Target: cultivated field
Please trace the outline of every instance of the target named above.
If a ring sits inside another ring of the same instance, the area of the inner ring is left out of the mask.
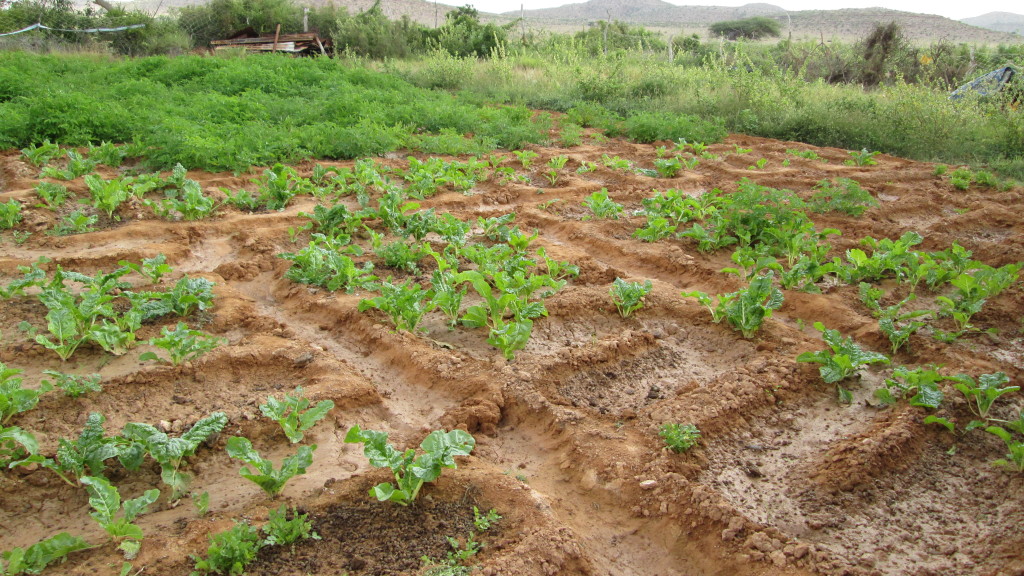
[[[187,575],[209,547],[209,536],[243,521],[260,528],[283,503],[305,513],[321,539],[263,548],[245,571],[257,575],[415,574],[431,562],[436,575],[472,566],[485,575],[1024,574],[1024,477],[1017,465],[993,466],[1009,446],[984,427],[1000,425],[1024,456],[1020,392],[1009,390],[984,411],[985,392],[945,377],[1007,374],[993,390],[1020,385],[1024,358],[1024,295],[1013,264],[1024,261],[1024,194],[1021,187],[971,184],[969,175],[899,158],[735,135],[708,147],[609,140],[587,134],[582,145],[564,149],[535,146],[478,159],[396,154],[353,162],[311,162],[247,174],[191,172],[123,183],[131,191],[109,209],[100,183],[46,177],[18,150],[0,154],[0,201],[21,204],[0,244],[0,285],[12,293],[0,301],[1,361],[34,390],[50,371],[101,378],[102,391],[72,397],[57,389],[1,424],[33,433],[44,461],[0,472],[0,550],[26,547],[64,531],[93,545],[46,569],[49,574]],[[344,442],[352,426],[386,432],[397,449],[414,448],[433,430],[463,429],[476,444],[409,506],[377,501],[367,490],[394,477],[371,466],[360,444]],[[80,468],[92,478],[104,474],[126,500],[160,488],[160,498],[135,520],[145,536],[131,568],[90,513],[90,492],[52,471],[74,459],[58,445],[77,439],[93,413],[102,414],[110,451],[93,452]],[[65,278],[68,296],[91,290],[110,301],[93,328],[157,306],[111,340],[87,338],[62,361],[52,308],[38,295],[54,289],[57,267],[89,276]],[[150,452],[133,472],[115,457],[128,451],[126,424],[144,423],[174,439],[214,412],[226,416],[219,433],[202,434],[172,473],[180,500]],[[315,444],[310,463],[273,498],[238,473],[243,464],[226,451],[232,437],[245,437],[274,467]],[[334,407],[294,445],[259,406],[301,388],[313,403],[330,399]],[[799,355],[826,350],[817,322],[892,362],[843,350],[851,369],[833,384]],[[205,353],[174,364],[152,342],[180,322],[223,341]],[[637,309],[623,318],[610,294],[617,279],[651,287]],[[658,434],[665,424],[695,425],[702,433],[695,447],[676,452]],[[741,293],[742,312],[721,307],[717,324],[695,293]],[[100,287],[100,275],[163,255],[172,271],[129,270]],[[395,325],[381,296],[387,282],[408,297]],[[781,283],[783,297],[750,294],[747,286]],[[98,164],[91,173],[109,184],[127,172]],[[474,523],[474,508],[502,516],[490,529]],[[192,279],[191,300],[168,297],[185,277]],[[450,551],[472,549],[471,540],[483,544],[478,553],[443,564]],[[38,189],[42,181],[67,186],[69,201],[56,202],[53,188]],[[42,256],[35,280],[12,290]],[[10,442],[0,459],[26,451]],[[196,278],[213,282],[210,301]],[[57,155],[48,165],[63,170],[68,161]],[[888,319],[894,341],[879,326]]]

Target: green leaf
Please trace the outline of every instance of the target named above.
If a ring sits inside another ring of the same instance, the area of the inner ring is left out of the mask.
[[[934,415],[928,415],[924,420],[924,424],[933,424],[931,423],[939,424],[943,426],[951,432],[955,432],[955,424],[947,419],[943,417],[939,417]]]
[[[102,477],[83,476],[78,480],[81,484],[85,485],[89,494],[89,504],[95,511],[89,514],[94,517],[102,526],[111,523],[121,506],[120,496],[117,489],[111,485],[107,479]]]

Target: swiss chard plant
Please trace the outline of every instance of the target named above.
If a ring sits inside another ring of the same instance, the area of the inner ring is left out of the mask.
[[[874,394],[881,401],[886,404],[893,404],[903,397],[909,396],[910,405],[933,409],[938,408],[944,399],[944,395],[938,384],[948,378],[940,374],[936,366],[923,366],[912,369],[901,365],[894,370],[892,376],[884,381],[884,387],[878,388]]]
[[[822,333],[822,338],[828,348],[824,350],[804,352],[797,357],[797,362],[807,362],[820,364],[819,372],[823,380],[827,383],[839,383],[857,374],[862,368],[875,363],[889,364],[889,360],[885,355],[871,351],[864,350],[849,337],[843,337],[838,330],[828,329],[820,322],[815,322],[813,327]]]
[[[583,220],[588,220],[593,218],[600,219],[613,219],[617,220],[623,211],[623,206],[610,199],[607,188],[603,188],[595,192],[582,202],[582,205],[591,211],[593,215],[584,216]]]
[[[401,284],[391,284],[390,279],[380,284],[381,295],[360,301],[358,307],[360,313],[372,308],[380,310],[388,315],[397,330],[406,330],[415,334],[418,326],[424,315],[433,309],[436,305],[429,291],[421,286],[416,282],[409,280]]]
[[[195,454],[201,444],[222,431],[228,420],[223,412],[215,412],[198,421],[187,431],[179,437],[173,437],[151,425],[144,423],[127,423],[121,433],[124,438],[138,445],[131,460],[122,459],[122,463],[129,469],[137,469],[141,464],[143,455],[147,454],[160,465],[162,481],[172,488],[171,500],[176,501],[187,492],[191,476],[182,470],[185,460]]]
[[[982,374],[976,379],[964,373],[950,378],[954,383],[954,387],[964,395],[968,401],[968,405],[974,414],[983,419],[989,420],[989,414],[992,406],[996,400],[1006,394],[1018,391],[1020,386],[1004,386],[1010,382],[1008,377],[1004,372]]]
[[[752,338],[766,320],[771,317],[773,311],[780,308],[784,300],[782,292],[773,283],[774,273],[770,272],[753,279],[747,287],[736,292],[719,295],[714,300],[706,293],[699,291],[683,292],[683,297],[694,297],[711,312],[713,321],[717,323],[724,319],[736,330],[741,332],[744,338]]]
[[[266,403],[259,406],[261,413],[279,424],[291,443],[296,443],[302,440],[305,432],[326,416],[329,411],[334,408],[334,402],[328,399],[312,404],[305,396],[301,387],[297,387],[293,394],[284,395],[283,399],[279,400],[273,395],[269,396]]]
[[[190,329],[184,322],[178,322],[173,330],[163,326],[160,336],[149,340],[149,344],[162,349],[168,353],[171,364],[177,366],[183,362],[193,360],[214,349],[226,343],[227,339],[212,336],[201,331]],[[142,361],[161,360],[155,352],[150,351],[143,354],[138,358]]]
[[[8,368],[4,363],[0,362],[0,426],[5,426],[14,415],[28,411],[36,407],[42,395],[52,390],[52,386],[45,382],[35,389],[23,387],[23,379],[19,375],[23,373],[21,369]]]
[[[652,284],[649,279],[642,283],[638,282],[629,282],[616,277],[610,290],[611,297],[619,313],[623,318],[627,318],[634,312],[644,307],[644,299],[652,288]]]
[[[89,514],[94,518],[123,553],[125,558],[130,560],[135,558],[140,548],[144,536],[141,528],[133,523],[135,519],[146,511],[160,497],[160,491],[156,489],[147,490],[139,497],[122,502],[119,490],[103,477],[84,476],[79,479],[89,492],[89,504],[94,510]]]
[[[104,429],[105,417],[98,413],[90,413],[82,431],[77,439],[71,440],[64,438],[59,439],[55,458],[48,458],[40,454],[34,454],[22,460],[12,463],[11,467],[35,464],[53,471],[68,485],[75,486],[79,479],[87,475],[102,476],[106,468],[106,461],[115,457],[130,465],[133,459],[137,457],[131,444],[119,436],[107,437]]]
[[[7,576],[14,576],[22,574],[39,574],[49,565],[64,561],[67,555],[73,552],[90,548],[90,544],[78,536],[73,536],[66,532],[62,532],[25,548],[16,547],[0,553],[0,574]]]
[[[14,462],[21,460],[36,454],[39,449],[38,442],[34,435],[27,431],[17,426],[0,426],[0,468],[6,468]]]
[[[262,457],[254,447],[249,439],[244,437],[230,437],[227,442],[227,452],[230,457],[240,460],[246,465],[241,468],[240,475],[256,484],[269,496],[276,499],[288,481],[295,476],[305,473],[308,467],[312,465],[313,455],[316,445],[308,445],[300,446],[295,454],[290,455],[284,459],[280,468],[275,469],[273,462]]]
[[[1015,435],[1000,426],[987,426],[985,430],[1003,440],[1008,450],[1006,457],[993,462],[994,465],[1008,468],[1024,474],[1024,430],[1018,429],[1018,434]],[[1024,415],[1023,413],[1020,422],[1024,422]]]
[[[191,576],[200,576],[212,574],[238,576],[243,575],[248,564],[255,560],[264,543],[256,529],[248,524],[236,522],[230,530],[209,535],[210,543],[204,558],[193,557],[195,571]]]
[[[361,443],[364,447],[364,455],[369,459],[371,466],[391,468],[396,483],[382,483],[370,489],[370,494],[380,501],[390,501],[403,505],[414,503],[424,483],[432,482],[440,476],[444,469],[453,469],[457,467],[455,456],[468,456],[475,445],[475,439],[467,432],[460,430],[445,431],[439,430],[430,433],[419,446],[422,452],[418,457],[415,450],[410,448],[403,452],[396,450],[387,440],[387,433],[362,429],[357,425],[350,428],[345,437],[345,443]]]
[[[18,201],[14,199],[10,199],[7,203],[0,203],[0,230],[11,229],[15,227],[22,219],[22,204]]]

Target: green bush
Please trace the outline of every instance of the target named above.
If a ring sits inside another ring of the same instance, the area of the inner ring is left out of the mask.
[[[649,143],[661,140],[676,140],[683,139],[694,142],[702,142],[708,144],[721,141],[727,134],[722,121],[706,121],[694,116],[652,112],[642,112],[629,117],[625,123],[625,130],[628,137],[639,142]]]

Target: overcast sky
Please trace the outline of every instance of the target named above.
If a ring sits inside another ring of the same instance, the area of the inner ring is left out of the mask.
[[[954,19],[959,19],[981,15],[991,12],[1012,12],[1024,15],[1024,7],[1019,0],[972,0],[957,2],[950,0],[886,0],[884,4],[885,8],[918,13],[937,14]],[[882,7],[883,2],[879,0],[846,0],[827,2],[811,0],[766,0],[766,2],[792,11],[807,10],[828,10],[832,9]],[[522,3],[527,10],[554,7],[578,2],[578,0],[475,0],[468,2],[481,11],[496,13],[519,10]],[[665,0],[673,4],[687,5],[741,6],[752,2],[748,0]],[[448,4],[461,5],[468,3],[448,0]]]

